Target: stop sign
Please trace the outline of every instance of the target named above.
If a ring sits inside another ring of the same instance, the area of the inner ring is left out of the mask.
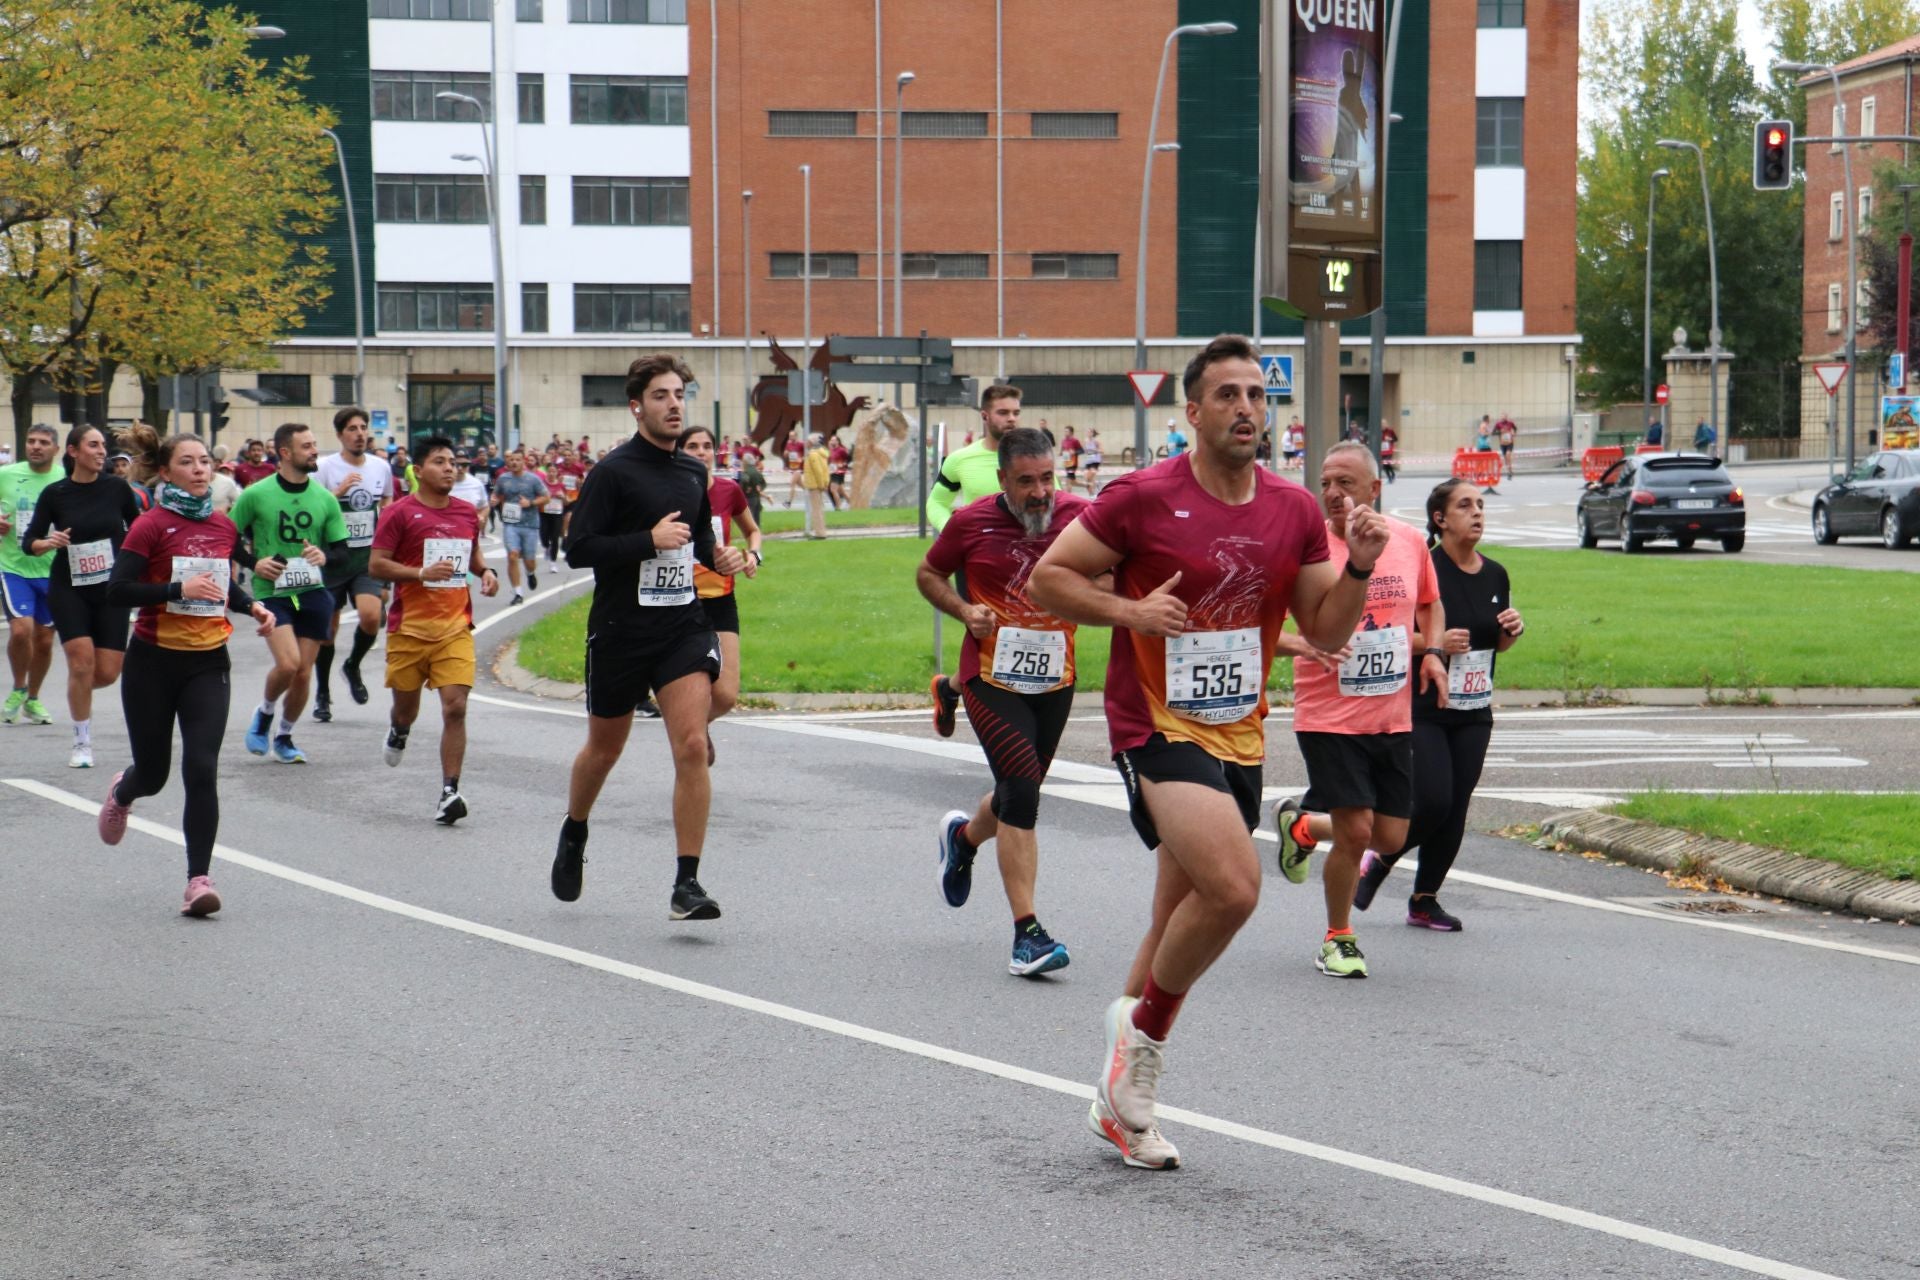
[[[1669,402],[1669,386],[1666,384],[1659,384],[1655,387],[1654,394],[1654,399],[1656,404],[1664,405]]]

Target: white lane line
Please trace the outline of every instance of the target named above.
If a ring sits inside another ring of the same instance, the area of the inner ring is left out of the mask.
[[[1095,1091],[1090,1085],[755,997],[411,904],[218,844],[214,855],[226,862],[387,913],[735,1009],[1081,1100],[1092,1100]],[[1840,1280],[1829,1274],[1592,1212],[1178,1108],[1159,1107],[1160,1118],[1260,1146],[1556,1222],[1778,1280]],[[97,814],[99,803],[30,779],[5,779],[6,785],[86,814]],[[134,816],[128,828],[171,844],[185,845],[180,831]]]
[[[515,617],[527,606],[564,593],[579,586],[593,583],[592,572],[581,571],[559,584],[526,597],[520,606],[504,605],[484,618],[477,620],[472,629],[475,634],[511,617]],[[510,592],[511,588],[502,580],[502,588]]]
[[[739,722],[775,731],[839,739],[977,764],[983,761],[981,749],[977,745],[959,742],[927,740],[840,726],[759,719]],[[1111,767],[1093,766],[1057,759],[1051,765],[1049,777],[1068,782],[1101,783],[1116,783],[1118,774]]]

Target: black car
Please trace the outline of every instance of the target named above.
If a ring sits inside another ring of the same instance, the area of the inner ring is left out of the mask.
[[[1902,549],[1920,530],[1920,449],[1877,452],[1859,463],[1851,474],[1829,485],[1817,495],[1812,512],[1812,525],[1815,542],[1830,546],[1844,536],[1878,536],[1888,549]]]
[[[1703,454],[1674,454],[1659,453],[1626,457],[1609,469],[1601,479],[1588,485],[1576,504],[1576,525],[1581,547],[1592,548],[1603,538],[1619,538],[1626,553],[1636,553],[1653,539],[1672,539],[1681,550],[1691,549],[1699,538],[1717,540],[1726,552],[1738,552],[1744,547],[1746,516],[1743,494],[1718,458]]]

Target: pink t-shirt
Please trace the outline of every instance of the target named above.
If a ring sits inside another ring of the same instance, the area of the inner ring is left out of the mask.
[[[1438,582],[1424,539],[1411,525],[1389,519],[1390,540],[1369,581],[1366,610],[1354,636],[1354,655],[1335,672],[1310,659],[1294,658],[1295,731],[1364,735],[1411,732],[1412,689],[1418,678],[1418,665],[1411,646],[1417,609],[1440,598]],[[1329,529],[1327,542],[1331,564],[1343,572],[1348,559],[1348,546]]]

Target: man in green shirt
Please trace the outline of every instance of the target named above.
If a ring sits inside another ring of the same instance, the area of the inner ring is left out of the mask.
[[[0,721],[11,724],[23,718],[30,724],[51,724],[51,715],[39,699],[40,688],[50,668],[55,636],[48,591],[54,549],[36,557],[28,554],[21,540],[30,525],[41,492],[65,475],[54,463],[59,441],[53,427],[37,423],[29,429],[25,443],[25,460],[0,468],[0,609],[8,624],[8,655],[12,679],[9,695],[0,711]]]
[[[319,466],[318,445],[308,425],[291,423],[278,427],[273,438],[277,472],[244,489],[229,513],[242,538],[238,561],[253,566],[257,599],[273,613],[278,624],[265,640],[275,662],[266,679],[264,700],[252,719],[245,741],[249,753],[272,756],[281,763],[307,763],[306,755],[293,743],[291,733],[308,701],[313,667],[335,609],[324,579],[338,575],[348,561],[348,528],[338,499],[313,477]],[[275,708],[284,694],[277,733],[273,732]]]
[[[996,383],[983,390],[980,411],[984,430],[980,439],[953,452],[943,460],[927,498],[926,509],[929,521],[936,533],[945,527],[954,510],[980,498],[1000,493],[998,473],[998,449],[1001,436],[1019,425],[1022,391],[1017,387]]]

